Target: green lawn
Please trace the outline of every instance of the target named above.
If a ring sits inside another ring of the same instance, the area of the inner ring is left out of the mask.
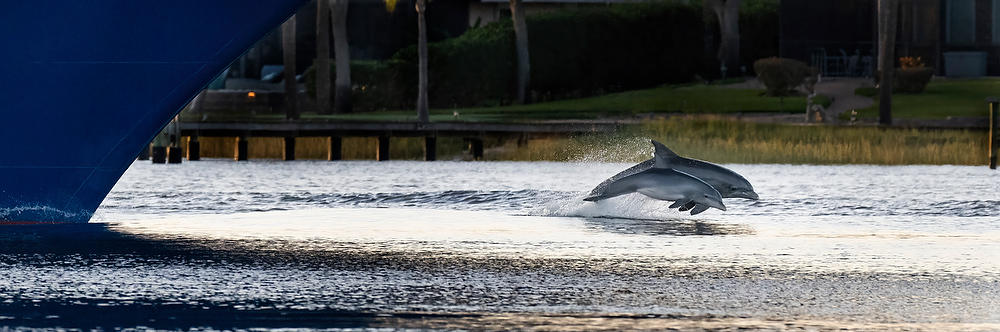
[[[929,83],[925,91],[919,94],[893,94],[893,108],[892,113],[894,118],[913,118],[928,119],[952,117],[983,117],[988,116],[985,98],[995,96],[1000,97],[1000,78],[981,78],[977,79],[949,79],[935,80]],[[861,116],[867,118],[877,118],[878,110],[877,94],[875,94],[876,104],[871,107],[861,110]]]
[[[628,118],[637,114],[656,113],[724,113],[747,112],[799,112],[805,108],[805,97],[790,97],[782,98],[761,96],[762,90],[725,88],[715,85],[692,85],[688,86],[666,86],[586,98],[513,106],[475,108],[435,109],[431,111],[431,121],[508,122],[577,119]],[[348,120],[359,121],[415,121],[415,110],[400,110],[332,115],[305,114],[301,117],[306,121]],[[284,121],[282,114],[249,116],[241,114],[207,114],[203,121]],[[186,121],[201,121],[201,114],[182,115]]]

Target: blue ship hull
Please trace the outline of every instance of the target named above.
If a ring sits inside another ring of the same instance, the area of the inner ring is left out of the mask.
[[[41,0],[37,1],[5,1],[0,7],[0,166],[0,222],[86,222],[139,152],[199,90],[267,32],[291,16],[305,0],[182,0],[160,1],[126,0]]]

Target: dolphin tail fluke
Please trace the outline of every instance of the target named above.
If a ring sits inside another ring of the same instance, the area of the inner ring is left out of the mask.
[[[708,207],[710,206],[698,204],[691,210],[690,214],[692,215],[696,215],[705,211],[710,208]]]

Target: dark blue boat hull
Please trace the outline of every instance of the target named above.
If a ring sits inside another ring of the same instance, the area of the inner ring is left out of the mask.
[[[267,32],[291,16],[305,0],[182,0],[160,1],[124,0],[42,0],[38,1],[6,1],[0,4],[0,159],[0,221],[86,222],[139,152],[200,89]]]

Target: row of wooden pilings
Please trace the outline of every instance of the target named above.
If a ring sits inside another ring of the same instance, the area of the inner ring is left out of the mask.
[[[181,163],[182,157],[194,162],[201,159],[201,151],[198,136],[190,136],[187,143],[187,151],[178,146],[163,147],[159,146],[151,146],[138,156],[139,160],[151,159],[152,163]],[[236,137],[233,159],[237,161],[249,161],[249,137]],[[328,145],[327,160],[332,161],[342,160],[342,137],[327,137]],[[390,136],[377,136],[376,160],[381,161],[390,160]],[[437,137],[424,137],[424,161],[437,161]],[[295,153],[296,137],[283,137],[283,143],[282,160],[290,161],[296,159]],[[484,153],[484,144],[482,138],[467,138],[469,149],[474,160],[482,160]]]

